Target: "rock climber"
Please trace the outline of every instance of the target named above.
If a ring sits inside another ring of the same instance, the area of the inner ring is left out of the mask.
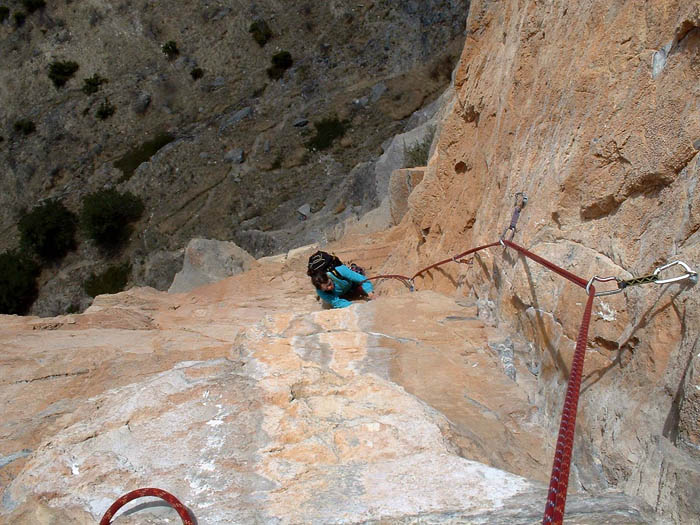
[[[351,301],[358,299],[374,299],[374,291],[371,282],[366,280],[365,276],[352,270],[343,264],[337,266],[331,271],[321,271],[311,274],[311,280],[316,289],[316,292],[322,300],[333,308],[342,308],[352,305]]]

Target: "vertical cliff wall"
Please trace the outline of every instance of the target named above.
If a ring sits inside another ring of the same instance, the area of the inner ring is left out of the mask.
[[[514,241],[586,279],[595,275],[625,277],[644,275],[667,262],[681,259],[697,270],[700,260],[700,194],[697,185],[700,168],[700,2],[667,1],[645,2],[478,0],[471,3],[465,48],[455,75],[455,101],[441,128],[425,177],[410,197],[409,210],[401,225],[408,239],[386,266],[400,272],[499,238],[510,222],[516,192],[525,191],[530,200],[521,215]],[[618,486],[643,498],[665,516],[680,523],[698,515],[700,476],[700,406],[699,287],[686,282],[632,287],[620,294],[596,298],[583,384],[572,476],[577,487]],[[538,393],[554,434],[586,293],[511,251],[493,249],[477,257],[474,265],[455,265],[417,281],[418,287],[457,291],[495,308],[498,318],[526,336],[541,362]]]

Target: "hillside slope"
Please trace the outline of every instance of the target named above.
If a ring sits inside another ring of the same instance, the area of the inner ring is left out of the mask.
[[[155,2],[144,0],[53,2],[29,14],[20,0],[6,1],[10,16],[0,23],[0,46],[4,51],[0,79],[0,252],[17,246],[21,214],[45,199],[59,199],[72,211],[79,214],[85,195],[107,187],[134,193],[146,206],[128,245],[118,254],[105,254],[79,231],[77,250],[55,265],[47,267],[40,278],[41,297],[32,313],[48,316],[84,308],[88,299],[81,286],[91,273],[99,273],[112,263],[131,263],[130,284],[167,289],[182,260],[182,249],[193,236],[234,241],[258,257],[321,239],[336,224],[376,207],[383,196],[371,169],[359,169],[378,158],[386,141],[414,124],[408,117],[443,93],[463,45],[469,0],[402,2],[373,1],[355,5],[338,2]],[[49,76],[52,67],[73,63],[78,69],[59,78],[64,84],[57,87]],[[321,218],[312,228],[299,221],[298,208],[304,205]],[[249,30],[257,23],[266,23],[270,37],[261,47]],[[274,56],[287,53],[290,59],[272,72]],[[16,13],[26,14],[23,25],[16,24]]]

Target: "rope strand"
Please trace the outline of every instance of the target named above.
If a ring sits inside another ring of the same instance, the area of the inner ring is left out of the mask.
[[[127,503],[135,499],[148,496],[152,496],[160,498],[169,503],[177,512],[182,521],[183,525],[194,525],[194,522],[188,510],[175,496],[164,490],[157,488],[152,488],[148,487],[134,490],[122,496],[113,503],[105,513],[100,521],[100,525],[110,525],[112,519],[118,510]]]

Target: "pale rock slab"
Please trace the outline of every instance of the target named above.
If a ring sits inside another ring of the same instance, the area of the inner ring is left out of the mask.
[[[255,264],[255,259],[243,249],[231,242],[206,239],[192,239],[188,244],[185,250],[184,260],[182,270],[176,274],[173,281],[168,290],[169,293],[179,293],[189,291],[199,286],[217,281],[248,270]]]
[[[0,522],[94,524],[115,498],[136,487],[157,486],[178,496],[201,523],[451,523],[457,521],[498,523],[516,516],[528,521],[542,512],[549,452],[525,383],[515,383],[503,373],[496,355],[486,349],[490,329],[474,317],[475,312],[436,292],[402,293],[340,310],[320,310],[303,273],[306,251],[300,251],[295,259],[266,262],[245,273],[200,288],[188,294],[167,294],[151,289],[136,289],[112,296],[100,296],[85,314],[49,319],[2,317],[3,371],[0,399],[4,409],[0,447],[4,459]],[[614,495],[596,498],[597,516],[624,515],[624,523],[649,523],[644,508]],[[177,519],[167,506],[135,501],[116,522],[147,523]],[[385,248],[379,243],[362,248],[368,263]],[[590,509],[572,496],[573,515],[591,515]],[[528,458],[513,452],[528,449]],[[581,523],[603,523],[596,518]]]

